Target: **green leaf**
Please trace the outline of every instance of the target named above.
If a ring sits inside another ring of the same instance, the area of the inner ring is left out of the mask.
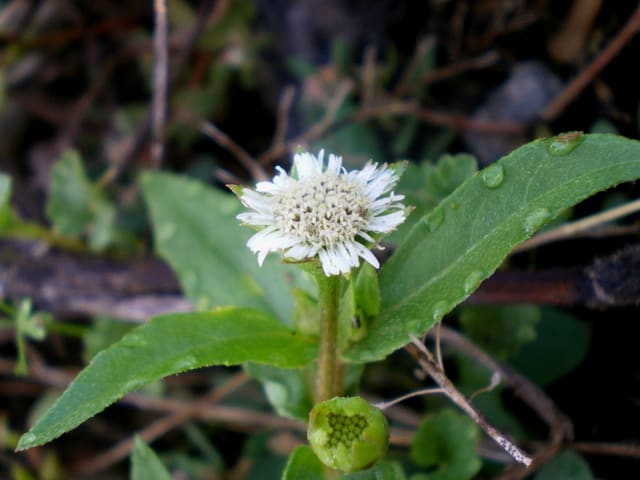
[[[512,249],[565,209],[593,194],[622,182],[640,178],[640,142],[610,135],[573,133],[529,143],[470,178],[413,228],[396,252],[380,271],[380,283],[382,295],[381,313],[369,326],[369,335],[345,353],[353,361],[368,361],[380,359],[408,342],[411,334],[420,336],[474,291],[480,283],[495,271]]]
[[[405,480],[406,478],[401,466],[395,462],[380,462],[373,467],[367,470],[342,476],[342,480]]]
[[[0,211],[6,207],[9,203],[11,182],[10,178],[7,174],[0,173]]]
[[[92,250],[98,252],[103,250],[115,242],[117,234],[116,223],[117,214],[115,206],[111,202],[107,201],[103,198],[97,197],[94,201],[93,208],[92,223],[89,236],[89,243]]]
[[[380,289],[376,270],[369,263],[363,263],[357,274],[355,282],[356,309],[369,318],[379,313],[380,305]]]
[[[47,229],[38,224],[24,221],[18,215],[12,208],[10,204],[11,190],[11,181],[10,176],[0,173],[0,235],[37,240],[48,239],[50,234]]]
[[[440,157],[435,165],[424,163],[425,177],[424,191],[425,201],[423,206],[427,212],[436,207],[441,201],[449,195],[465,181],[477,172],[478,168],[476,158],[469,154],[459,154],[455,155],[445,154]]]
[[[240,458],[244,460],[247,464],[251,466],[250,470],[241,477],[245,480],[271,480],[280,477],[286,465],[287,458],[274,451],[273,447],[276,434],[270,433],[264,433],[251,436],[244,443]]]
[[[307,369],[292,369],[288,370],[265,365],[248,364],[246,368],[248,374],[262,383],[266,395],[269,401],[279,415],[297,419],[306,422],[308,418],[308,414],[313,405],[311,386],[313,385],[313,377],[309,376]]]
[[[143,194],[151,212],[156,250],[172,267],[177,274],[185,295],[201,309],[223,305],[261,308],[276,314],[280,319],[291,325],[293,305],[291,286],[299,282],[302,274],[294,265],[285,265],[272,255],[267,258],[262,269],[245,244],[252,233],[248,228],[241,227],[235,216],[241,210],[239,201],[233,196],[206,186],[200,182],[164,173],[146,172],[142,178]]]
[[[136,436],[134,441],[135,447],[132,456],[132,462],[131,467],[130,480],[172,480],[171,476],[155,453],[141,438]]]
[[[294,450],[289,457],[288,461],[282,476],[282,480],[325,480],[324,471],[324,467],[310,447],[306,445],[301,445]]]
[[[11,190],[11,179],[7,174],[0,173],[0,233],[10,233],[16,222],[17,218],[10,204]]]
[[[47,216],[52,223],[55,230],[63,236],[73,237],[88,234],[90,247],[94,251],[101,251],[117,241],[118,230],[116,223],[116,208],[105,196],[102,191],[91,182],[87,175],[79,154],[72,150],[67,150],[56,162],[52,167],[49,194],[46,210]]]
[[[426,480],[469,480],[481,469],[481,462],[477,455],[476,450],[480,436],[479,428],[470,418],[451,409],[447,408],[435,414],[430,415],[423,421],[415,435],[411,448],[411,459],[418,465],[422,467],[436,467],[436,471],[420,476]]]
[[[324,468],[310,447],[306,445],[301,445],[294,450],[290,456],[286,467],[283,473],[282,480],[326,480]],[[405,476],[400,465],[394,462],[381,462],[369,469],[361,472],[349,474],[343,474],[340,480],[405,480]]]
[[[549,308],[542,310],[542,319],[537,328],[537,337],[535,341],[523,346],[521,350],[509,363],[526,376],[540,385],[544,386],[565,375],[581,364],[588,351],[590,342],[590,332],[587,326],[576,318],[564,312]]]
[[[595,478],[588,464],[582,456],[570,450],[565,450],[559,454],[552,460],[541,468],[534,478],[534,480],[592,480]]]
[[[292,333],[276,319],[262,312],[251,309],[239,309],[228,307],[209,312],[178,314],[156,317],[149,323],[130,332],[118,342],[96,356],[92,361],[77,377],[57,401],[20,440],[18,450],[43,444],[70,430],[102,410],[126,394],[152,381],[184,371],[211,365],[229,365],[250,362],[273,365],[284,368],[302,367],[314,358],[316,351],[315,341]]]
[[[92,220],[91,206],[94,195],[92,185],[87,176],[78,153],[68,149],[52,167],[48,202],[46,212],[54,227],[61,234],[67,236],[76,236],[82,234]]]
[[[389,237],[393,241],[400,243],[408,234],[415,223],[419,222],[421,217],[436,207],[438,203],[448,196],[468,178],[478,171],[476,158],[468,154],[460,154],[454,155],[444,154],[439,157],[435,165],[429,162],[425,162],[420,165],[410,164],[405,175],[401,176],[397,190],[405,194],[406,198],[405,204],[410,205],[415,209],[405,222]]]
[[[94,319],[91,327],[87,329],[82,338],[84,347],[82,356],[86,363],[89,363],[93,357],[103,350],[120,340],[123,336],[134,328],[135,324],[118,320],[113,318],[103,317],[99,317]]]
[[[522,346],[536,339],[536,328],[541,318],[540,310],[537,306],[529,305],[509,305],[507,306],[471,306],[463,308],[460,317],[460,322],[464,331],[471,340],[500,360],[504,361],[519,352]]]
[[[5,101],[6,99],[6,84],[4,72],[0,72],[0,111],[3,110]]]

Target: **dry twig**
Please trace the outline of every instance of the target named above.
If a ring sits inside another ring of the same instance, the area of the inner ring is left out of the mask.
[[[497,443],[508,452],[515,461],[529,467],[532,461],[530,457],[522,451],[504,435],[487,422],[484,418],[459,391],[448,378],[437,362],[435,358],[418,338],[412,337],[412,343],[406,348],[417,361],[422,369],[428,374],[450,399],[466,413]]]
[[[168,20],[166,0],[154,0],[155,26],[153,44],[155,62],[153,72],[153,93],[151,110],[152,122],[152,137],[150,155],[150,160],[153,167],[158,168],[162,163],[164,152],[165,123],[167,115],[167,103],[169,76],[168,37]]]
[[[559,116],[565,109],[594,79],[600,72],[622,49],[640,29],[640,7],[638,7],[634,13],[629,19],[625,25],[611,41],[582,72],[568,84],[564,90],[549,104],[545,108],[539,117],[544,121],[548,122],[553,120]]]

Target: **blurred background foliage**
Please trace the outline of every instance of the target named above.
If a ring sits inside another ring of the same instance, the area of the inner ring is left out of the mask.
[[[246,381],[224,401],[237,409],[207,421],[188,414],[164,430],[157,423],[186,410],[205,393],[242,374],[232,369],[204,369],[148,386],[140,393],[49,446],[18,455],[11,452],[21,431],[51,401],[50,388],[60,388],[98,351],[117,339],[150,311],[103,308],[100,295],[115,288],[156,300],[178,297],[176,280],[166,267],[144,265],[150,275],[132,276],[127,273],[154,260],[149,217],[137,179],[143,171],[160,168],[189,176],[220,189],[227,183],[248,183],[270,173],[275,165],[287,166],[296,148],[325,149],[344,155],[347,166],[410,160],[399,189],[416,209],[409,222],[391,237],[388,252],[420,217],[474,173],[528,140],[569,130],[619,133],[635,139],[640,133],[640,70],[635,68],[640,49],[637,2],[514,0],[347,1],[341,0],[168,0],[169,93],[162,158],[153,155],[154,2],[43,0],[0,0],[0,187],[0,292],[3,296],[0,313],[0,476],[17,479],[126,478],[132,432],[152,440],[161,460],[140,439],[135,442],[131,478],[140,478],[145,464],[161,479],[166,466],[175,478],[278,479],[288,455],[304,438],[299,425],[274,419],[259,384]],[[505,362],[543,389],[571,419],[577,444],[552,445],[547,463],[531,479],[631,478],[640,470],[638,454],[588,455],[584,442],[638,443],[639,365],[635,351],[639,331],[636,307],[615,305],[594,311],[587,300],[523,305],[517,296],[491,305],[460,306],[445,322],[500,362]],[[465,417],[449,409],[442,398],[413,399],[389,414],[395,428],[390,460],[379,472],[405,472],[409,479],[499,478],[507,459]],[[526,273],[543,270],[552,278],[545,288],[557,288],[570,273],[637,241],[639,219],[632,217],[586,238],[572,239],[511,256],[504,268],[521,273],[512,289],[532,292]],[[526,446],[546,440],[544,424],[502,384],[473,399],[488,418]],[[408,355],[399,352],[363,372],[364,391],[371,396],[389,398],[423,386]],[[277,411],[300,417],[309,406],[303,379],[257,367],[248,373],[260,380]],[[492,384],[491,372],[448,344],[443,333],[445,366],[462,391],[469,395]],[[630,185],[596,196],[565,215],[565,219],[589,215],[637,197],[637,185]],[[314,304],[298,291],[296,309]],[[178,205],[167,188],[164,208]],[[231,197],[219,207],[233,210]],[[157,250],[162,253],[162,238],[155,238]],[[102,277],[87,296],[80,295]],[[56,289],[69,284],[66,296]],[[58,271],[54,285],[47,275]],[[618,50],[607,50],[618,39]]]

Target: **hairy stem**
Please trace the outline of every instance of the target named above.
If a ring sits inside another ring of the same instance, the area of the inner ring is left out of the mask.
[[[337,358],[338,338],[338,316],[339,276],[330,276],[319,279],[320,329],[320,338],[316,392],[316,402],[324,401],[338,394],[338,362]]]

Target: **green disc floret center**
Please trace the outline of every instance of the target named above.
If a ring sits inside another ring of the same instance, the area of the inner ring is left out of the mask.
[[[328,418],[329,429],[328,446],[334,449],[339,443],[348,446],[353,442],[360,439],[362,433],[368,424],[366,418],[362,415],[357,414],[348,416],[335,413],[329,413]]]

